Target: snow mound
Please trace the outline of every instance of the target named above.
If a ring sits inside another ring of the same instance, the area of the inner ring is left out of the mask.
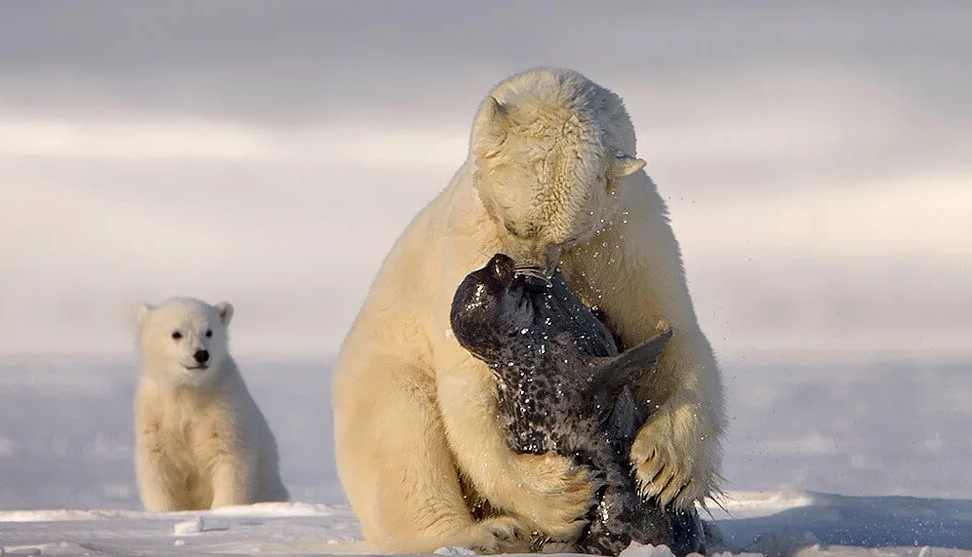
[[[177,523],[173,528],[173,533],[176,535],[186,535],[195,534],[203,531],[205,524],[202,515],[199,515],[193,520]]]

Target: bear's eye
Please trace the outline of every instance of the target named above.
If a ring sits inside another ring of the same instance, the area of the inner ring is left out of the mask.
[[[208,330],[205,332],[205,336],[208,338],[212,337],[212,330]]]
[[[177,340],[182,338],[182,336],[181,332],[177,331],[174,331],[171,336],[172,338]]]
[[[538,228],[535,224],[529,223],[525,225],[521,228],[517,228],[515,225],[508,221],[504,221],[504,226],[509,233],[515,237],[522,239],[531,239],[538,235]]]

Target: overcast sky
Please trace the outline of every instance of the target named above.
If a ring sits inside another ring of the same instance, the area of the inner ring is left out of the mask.
[[[472,115],[487,89],[507,75],[540,64],[577,69],[624,97],[637,127],[639,154],[670,205],[700,319],[722,358],[893,357],[898,354],[972,357],[972,71],[972,5],[967,2],[671,2],[257,1],[27,2],[5,7],[0,23],[0,353],[132,351],[137,302],[182,294],[235,303],[234,344],[239,351],[326,354],[336,351],[384,255],[407,222],[445,185],[463,158]]]

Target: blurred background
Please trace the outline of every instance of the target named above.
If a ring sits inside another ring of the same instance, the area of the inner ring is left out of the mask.
[[[87,387],[98,365],[70,369],[80,358],[134,359],[136,305],[178,294],[234,302],[233,344],[238,355],[266,362],[300,358],[326,370],[388,249],[413,216],[444,187],[464,158],[472,113],[491,86],[511,73],[542,64],[576,69],[624,97],[638,133],[638,153],[669,205],[699,317],[725,367],[735,427],[726,471],[740,488],[805,488],[972,496],[966,471],[918,480],[908,471],[895,475],[889,459],[907,446],[939,451],[945,460],[972,457],[972,442],[960,430],[969,419],[972,301],[972,5],[961,0],[920,3],[901,1],[816,2],[498,1],[173,1],[148,3],[53,0],[5,5],[0,22],[0,354],[8,404],[42,392],[35,407],[54,415]],[[23,428],[24,406],[7,406],[0,442],[9,495],[0,506],[71,505],[71,500],[31,498],[31,484],[57,475],[19,477],[38,435]],[[129,461],[128,390],[136,375],[132,364],[112,375],[125,386],[104,422],[115,428],[113,449],[99,449],[92,432],[74,448]],[[90,504],[130,505],[130,482],[116,479],[115,490]],[[74,442],[40,441],[40,461]],[[870,424],[852,442],[840,437],[858,418]],[[305,462],[308,490],[322,482],[320,469]],[[255,395],[280,398],[278,424],[286,419],[287,392]],[[326,460],[329,411],[321,421],[321,458]],[[56,403],[44,377],[65,389]],[[927,453],[913,455],[915,466],[930,466]],[[829,455],[839,460],[810,461],[808,455]],[[307,371],[325,393],[327,380]],[[814,428],[829,415],[832,430]]]

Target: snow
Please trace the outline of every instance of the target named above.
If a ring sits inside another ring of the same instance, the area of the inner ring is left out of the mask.
[[[823,365],[791,362],[751,363],[724,362],[731,423],[724,470],[729,481],[723,509],[711,507],[712,515],[724,532],[728,551],[774,557],[828,555],[855,557],[972,557],[972,483],[968,468],[972,453],[967,424],[972,423],[972,378],[967,361],[916,364],[905,361]],[[133,355],[116,358],[7,358],[0,361],[0,544],[6,557],[28,555],[278,555],[373,554],[378,552],[361,541],[361,531],[338,486],[332,457],[328,361],[238,355],[241,370],[279,439],[284,479],[296,500],[186,513],[145,513],[139,509],[132,466],[131,398],[138,372]],[[668,557],[667,547],[632,546],[624,557]],[[439,548],[437,555],[468,555],[462,548]]]
[[[446,547],[438,548],[433,554],[453,556],[462,555],[475,555],[476,552],[467,548],[459,547],[450,546]]]
[[[156,513],[116,510],[69,511],[65,510],[0,512],[0,537],[7,555],[111,555],[140,555],[207,554],[234,555],[250,554],[273,555],[371,554],[377,552],[362,541],[356,521],[346,505],[311,505],[299,503],[264,503],[204,512]],[[758,553],[770,556],[789,555],[847,555],[885,557],[923,553],[923,557],[951,555],[972,556],[972,502],[892,497],[855,497],[805,492],[797,493],[733,492],[725,505],[730,513],[715,512],[733,553]],[[630,547],[624,557],[665,557],[668,548]],[[468,555],[464,548],[441,548],[435,552],[441,555]]]
[[[205,527],[202,515],[197,515],[195,519],[182,522],[176,524],[173,529],[174,534],[179,535],[185,535],[198,533],[204,531]]]
[[[24,511],[0,514],[0,538],[7,555],[29,554],[33,550],[40,550],[42,555],[97,555],[248,554],[256,552],[263,554],[335,554],[356,552],[360,532],[348,508],[331,509],[325,506],[296,503],[273,503],[221,509],[199,513],[148,513],[136,511],[76,511],[72,512]]]

